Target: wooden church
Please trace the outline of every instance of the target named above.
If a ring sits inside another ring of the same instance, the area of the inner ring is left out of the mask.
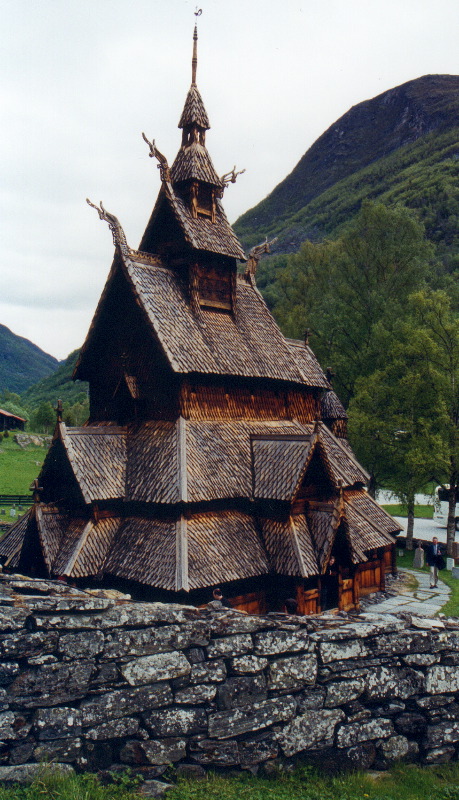
[[[181,146],[171,167],[152,142],[149,153],[159,161],[161,183],[159,195],[138,250],[129,248],[119,221],[101,206],[96,210],[112,231],[115,248],[112,266],[73,377],[90,385],[90,418],[82,428],[67,428],[59,411],[53,441],[36,485],[33,508],[0,541],[0,556],[5,567],[38,576],[64,577],[83,586],[92,584],[124,589],[141,598],[202,604],[212,599],[212,588],[219,585],[232,607],[252,612],[282,610],[286,599],[296,598],[298,613],[312,613],[327,607],[358,608],[360,595],[383,588],[385,573],[394,569],[394,536],[400,527],[364,490],[368,476],[354,456],[346,437],[346,414],[307,342],[285,339],[255,285],[255,271],[263,245],[246,256],[226,217],[221,202],[226,186],[237,178],[234,172],[219,178],[206,148],[208,117],[196,84],[197,33],[194,29],[192,81],[179,123],[182,134]]]

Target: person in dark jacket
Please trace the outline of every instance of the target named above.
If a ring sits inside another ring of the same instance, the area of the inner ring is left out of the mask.
[[[437,537],[433,537],[432,542],[427,548],[426,555],[427,564],[430,566],[430,588],[437,588],[438,572],[438,561],[442,554]]]

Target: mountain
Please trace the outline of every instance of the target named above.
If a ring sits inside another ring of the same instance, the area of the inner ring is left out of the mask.
[[[74,350],[64,361],[60,363],[56,371],[52,374],[33,385],[21,395],[21,400],[26,407],[33,408],[39,406],[41,403],[49,401],[54,407],[59,398],[66,404],[83,403],[87,400],[87,390],[88,384],[85,382],[72,380],[73,371],[79,354],[79,350]]]
[[[59,365],[59,360],[46,353],[30,341],[13,333],[9,328],[0,324],[0,391],[7,389],[12,392],[21,393],[40,379],[53,373]]]
[[[263,201],[240,217],[233,227],[247,249],[267,237],[278,236],[276,253],[295,252],[306,238],[318,240],[334,232],[357,212],[364,199],[380,200],[390,205],[400,202],[417,210],[426,225],[427,235],[434,240],[445,258],[459,257],[459,75],[429,75],[408,82],[353,107],[330,127],[308,150],[293,170]]]

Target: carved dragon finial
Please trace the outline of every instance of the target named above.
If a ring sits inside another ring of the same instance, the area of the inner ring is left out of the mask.
[[[86,198],[86,202],[98,212],[100,219],[107,222],[112,233],[113,240],[115,247],[118,247],[124,254],[129,255],[130,249],[127,243],[124,231],[117,217],[105,210],[105,209],[101,200],[99,206],[96,205]]]
[[[236,164],[231,171],[225,174],[221,177],[221,181],[223,185],[223,189],[228,187],[229,183],[235,183],[238,175],[245,173],[246,169],[245,168],[239,171],[236,171]]]
[[[159,161],[158,167],[160,170],[160,176],[162,181],[170,183],[171,181],[170,169],[166,157],[156,148],[155,141],[150,142],[146,136],[144,132],[142,132],[142,137],[149,147],[149,156],[155,158]]]
[[[271,252],[271,248],[277,241],[277,237],[269,241],[267,237],[264,242],[254,247],[249,251],[247,263],[244,275],[252,282],[254,281],[259,261],[262,255]]]

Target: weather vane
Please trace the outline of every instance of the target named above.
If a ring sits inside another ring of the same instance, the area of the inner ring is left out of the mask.
[[[202,9],[198,9],[197,5],[194,14],[197,18],[198,17],[202,14]]]

